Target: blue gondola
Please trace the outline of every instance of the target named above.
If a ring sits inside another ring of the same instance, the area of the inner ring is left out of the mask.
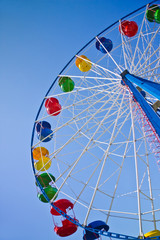
[[[113,44],[111,40],[109,39],[107,39],[103,37],[102,37],[98,39],[100,40],[98,41],[97,39],[96,44],[96,48],[103,53],[107,53],[111,51],[113,47]]]
[[[102,231],[106,231],[106,233],[109,229],[109,226],[104,222],[100,220],[99,220],[92,222],[86,227],[98,230],[100,230],[97,232]],[[97,233],[92,232],[85,229],[85,233],[83,237],[83,240],[93,240],[99,238],[99,234]]]

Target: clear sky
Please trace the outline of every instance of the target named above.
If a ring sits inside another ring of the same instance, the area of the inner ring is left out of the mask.
[[[38,240],[55,240],[60,239],[54,234],[52,220],[49,210],[49,206],[44,204],[39,201],[36,195],[36,189],[31,165],[30,152],[30,144],[33,124],[39,107],[42,100],[52,82],[61,70],[74,54],[93,37],[105,28],[128,13],[148,3],[146,0],[127,0],[56,0],[0,0],[0,95],[1,99],[0,104],[1,108],[0,129],[1,164],[0,185],[1,192],[0,203],[0,240]],[[82,239],[82,230],[77,233],[68,239]]]

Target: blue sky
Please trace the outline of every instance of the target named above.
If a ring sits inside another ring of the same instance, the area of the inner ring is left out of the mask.
[[[0,240],[17,240],[40,239],[55,240],[60,239],[54,234],[52,220],[49,210],[49,206],[42,203],[37,199],[30,157],[30,142],[34,120],[41,102],[52,82],[71,57],[92,38],[105,28],[128,13],[146,4],[146,0],[137,1],[113,0],[109,1],[105,0],[6,0],[0,0],[0,74],[1,84],[0,93],[1,99],[0,103],[1,109],[1,136],[0,140],[1,152],[1,163],[0,186],[1,191],[0,206],[0,225],[1,231],[0,236]],[[82,239],[82,230],[76,235],[68,238],[70,239]]]

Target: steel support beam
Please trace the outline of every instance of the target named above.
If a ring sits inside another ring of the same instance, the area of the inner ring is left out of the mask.
[[[145,79],[140,78],[131,74],[126,70],[122,73],[121,74],[122,78],[125,83],[130,89],[133,94],[133,95],[137,102],[138,102],[148,118],[158,136],[160,137],[160,119],[159,117],[152,107],[150,106],[142,95],[136,88],[133,84],[133,83],[137,85],[141,88],[154,96],[159,99],[160,99],[160,84],[153,82],[149,81]]]

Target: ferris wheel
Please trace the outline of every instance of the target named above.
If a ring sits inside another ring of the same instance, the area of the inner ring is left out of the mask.
[[[97,239],[101,236],[124,239],[133,239],[146,237],[160,236],[160,189],[159,185],[160,179],[160,56],[160,1],[155,1],[142,7],[109,26],[84,46],[69,62],[59,74],[43,99],[34,123],[31,144],[32,165],[36,180],[37,194],[39,200],[45,203],[50,203],[55,233],[62,238],[76,233],[78,227],[84,229],[83,240]]]

